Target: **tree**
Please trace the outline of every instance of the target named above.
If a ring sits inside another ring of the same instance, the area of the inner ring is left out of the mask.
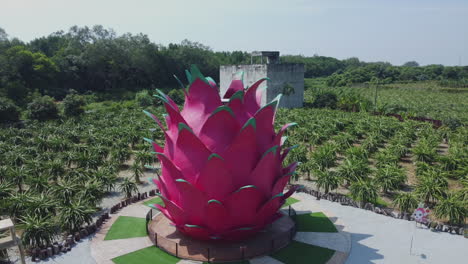
[[[15,105],[13,101],[7,98],[1,97],[0,98],[0,123],[5,122],[15,122],[19,120],[19,116],[20,112],[18,107]]]
[[[51,97],[47,96],[43,96],[35,99],[28,105],[28,114],[29,118],[34,119],[41,121],[43,121],[57,118],[58,116],[58,109],[55,103]]]
[[[341,183],[341,179],[337,174],[336,172],[332,171],[328,171],[316,170],[314,173],[317,177],[316,181],[317,187],[324,190],[325,194],[329,193],[329,191],[338,188],[339,184]]]
[[[419,63],[415,61],[409,61],[405,63],[401,66],[406,67],[419,67]]]
[[[51,186],[50,192],[53,196],[56,199],[63,205],[72,202],[75,197],[76,194],[80,191],[80,187],[76,184],[72,182],[68,181],[60,181]]]
[[[312,154],[312,158],[319,169],[324,169],[329,168],[335,165],[336,161],[336,148],[334,145],[330,144],[324,144],[316,149]]]
[[[145,107],[152,106],[154,101],[154,100],[147,90],[145,90],[138,92],[135,96],[135,100],[141,107]]]
[[[137,162],[135,162],[131,165],[131,169],[133,173],[135,181],[137,184],[141,184],[141,182],[140,178],[143,174],[143,170],[141,164]]]
[[[19,167],[10,167],[8,173],[10,181],[12,184],[16,184],[17,187],[20,193],[21,192],[23,191],[23,185],[27,177],[28,173],[27,169],[23,166]]]
[[[85,103],[83,97],[73,92],[72,92],[65,97],[63,101],[64,108],[64,112],[65,116],[69,116],[69,117],[73,116],[77,116],[81,115],[84,111],[84,107]]]
[[[84,223],[90,224],[92,221],[92,215],[96,211],[87,204],[80,200],[76,200],[64,205],[59,206],[59,217],[62,228],[70,233],[78,231]]]
[[[138,187],[137,187],[136,183],[132,182],[129,178],[124,178],[124,180],[120,183],[119,188],[120,191],[126,194],[126,198],[130,198],[131,197],[133,193],[138,191]]]

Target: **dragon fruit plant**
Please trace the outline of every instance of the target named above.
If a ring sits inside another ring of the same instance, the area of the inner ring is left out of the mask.
[[[279,210],[286,200],[295,190],[291,189],[286,193],[282,192],[296,168],[297,162],[283,168],[283,161],[291,148],[284,148],[282,136],[286,129],[295,123],[287,124],[276,134],[274,128],[274,119],[280,96],[265,106],[260,105],[263,93],[259,86],[266,79],[261,79],[248,88],[244,88],[241,75],[236,76],[230,85],[224,97],[228,102],[223,104],[214,81],[210,77],[205,78],[196,67],[192,66],[190,71],[185,71],[190,84],[185,91],[185,103],[181,112],[172,99],[158,90],[158,97],[163,100],[166,111],[166,129],[157,117],[147,112],[164,132],[165,138],[164,148],[149,139],[162,166],[161,176],[153,180],[159,190],[165,206],[155,205],[183,234],[199,239],[241,240],[253,235],[281,216]]]

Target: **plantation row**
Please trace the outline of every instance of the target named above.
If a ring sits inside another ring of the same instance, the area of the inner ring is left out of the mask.
[[[355,85],[351,87],[326,87],[324,78],[316,78],[314,79],[305,79],[306,91],[305,96],[307,101],[314,105],[314,107],[325,107],[342,109],[348,111],[358,111],[377,112],[385,114],[390,113],[400,114],[404,117],[423,117],[441,120],[444,124],[453,128],[464,124],[468,124],[468,115],[465,113],[468,108],[468,89],[452,89],[441,87],[435,82],[421,82],[401,84],[374,85],[364,84]],[[330,94],[332,94],[334,98],[330,98]]]
[[[151,123],[133,103],[127,103],[127,108],[123,108],[124,103],[101,104],[79,117],[45,122],[27,121],[24,129],[8,128],[0,130],[0,215],[13,217],[21,224],[19,228],[24,230],[23,239],[24,243],[31,246],[44,245],[50,243],[58,234],[75,232],[85,223],[90,223],[94,214],[98,211],[101,200],[112,191],[118,190],[130,197],[137,189],[137,184],[146,164],[153,164],[153,158],[148,145],[143,144],[142,137],[150,137],[149,127]],[[135,178],[131,180],[127,177],[119,177],[119,171],[130,168]]]
[[[399,122],[396,118],[372,116],[366,113],[352,113],[330,110],[306,109],[296,109],[292,110],[280,110],[278,124],[294,121],[301,126],[289,132],[288,145],[299,145],[288,158],[303,162],[299,167],[299,173],[302,177],[311,181],[326,193],[336,189],[363,203],[371,202],[385,206],[397,206],[401,211],[412,212],[420,201],[435,209],[435,216],[440,219],[448,220],[453,224],[462,224],[467,216],[468,196],[468,129],[462,126],[453,131],[446,127],[436,130],[429,124],[415,121]]]

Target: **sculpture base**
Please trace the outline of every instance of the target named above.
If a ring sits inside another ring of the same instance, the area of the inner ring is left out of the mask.
[[[179,232],[163,214],[159,213],[148,225],[148,231],[151,241],[159,248],[179,258],[200,261],[225,262],[232,261],[237,261],[270,254],[288,245],[295,234],[295,223],[290,217],[284,216],[277,220],[263,231],[261,231],[253,237],[247,240],[239,242],[201,241],[188,237]]]

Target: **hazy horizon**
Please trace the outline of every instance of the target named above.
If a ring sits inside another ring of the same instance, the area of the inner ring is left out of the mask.
[[[76,1],[52,0],[35,1],[31,0],[4,0],[0,12],[0,26],[12,37],[16,37],[27,42],[35,38],[46,36],[60,30],[67,31],[72,25],[91,26],[98,24],[115,30],[118,35],[128,32],[133,34],[142,33],[148,35],[152,41],[159,44],[178,43],[185,39],[202,43],[217,51],[229,51],[278,50],[283,54],[313,56],[314,54],[342,59],[356,57],[364,61],[387,61],[397,66],[409,61],[416,61],[421,65],[433,64],[454,65],[468,65],[468,1],[456,0],[422,0],[404,1],[362,0],[358,1],[322,0],[317,1],[295,0],[288,1],[270,0],[253,1],[239,0],[234,4],[211,0],[189,1],[160,1],[142,0],[131,2],[119,0],[103,0],[96,2],[89,0]]]

